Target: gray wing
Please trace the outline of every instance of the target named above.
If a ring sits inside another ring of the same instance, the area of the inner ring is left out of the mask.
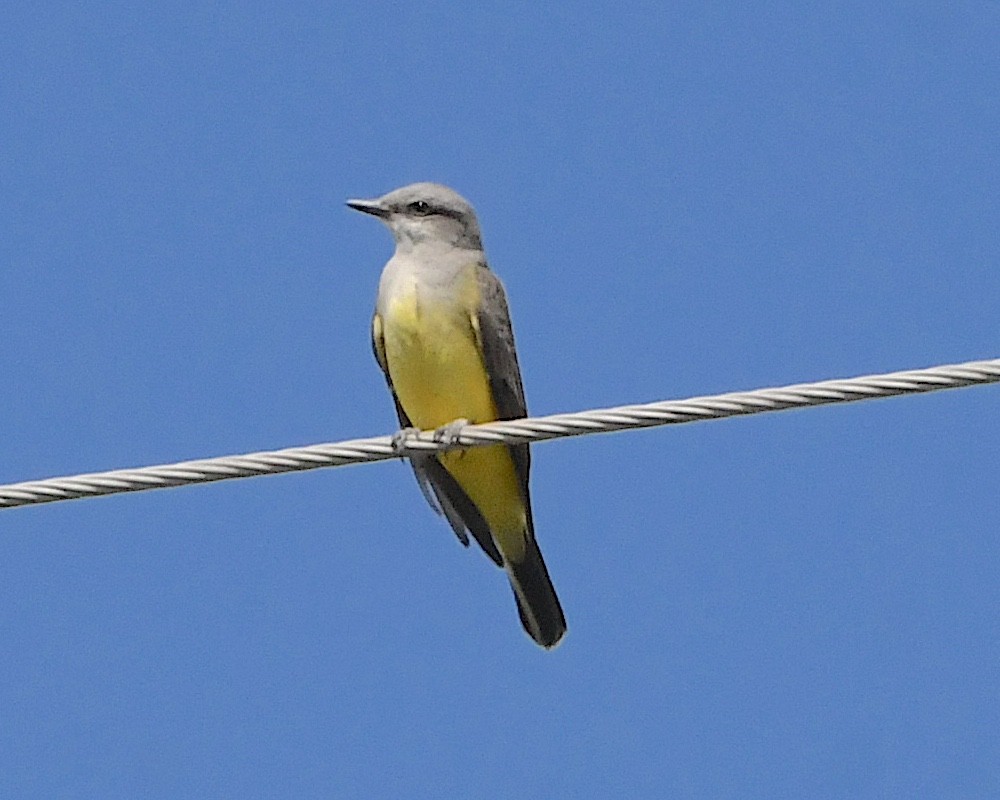
[[[478,279],[481,301],[480,308],[476,322],[477,332],[499,420],[508,420],[527,417],[527,410],[505,291],[501,282],[483,263],[478,270]],[[523,498],[527,509],[529,533],[533,536],[533,526],[528,483],[530,467],[530,452],[527,444],[508,446],[517,472]]]

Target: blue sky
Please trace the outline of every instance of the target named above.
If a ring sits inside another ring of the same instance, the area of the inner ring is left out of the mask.
[[[154,5],[8,3],[0,36],[0,269],[0,483],[385,434],[396,422],[367,338],[377,278],[392,245],[385,230],[342,205],[417,180],[448,182],[477,206],[491,263],[508,287],[530,411],[542,414],[1000,357],[1000,3],[676,4],[327,4]],[[504,577],[477,551],[463,549],[423,502],[406,465],[396,462],[0,511],[0,795],[7,797],[833,797],[996,796],[1000,791],[999,389],[983,388],[548,443],[534,448],[533,495],[537,532],[570,623],[566,641],[546,654],[523,635]]]

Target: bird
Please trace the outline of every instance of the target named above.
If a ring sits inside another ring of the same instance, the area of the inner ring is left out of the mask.
[[[393,397],[401,431],[393,440],[399,445],[412,430],[435,430],[437,436],[455,440],[463,425],[526,417],[527,410],[505,289],[486,261],[478,219],[471,204],[453,189],[437,183],[423,182],[408,185],[371,200],[347,200],[348,207],[380,219],[392,233],[396,248],[381,274],[372,322],[372,349]],[[409,456],[423,496],[437,513],[444,516],[461,543],[468,547],[470,534],[488,557],[506,572],[524,630],[540,646],[549,650],[561,641],[567,629],[564,613],[535,537],[529,486],[530,456],[528,444],[498,445]]]

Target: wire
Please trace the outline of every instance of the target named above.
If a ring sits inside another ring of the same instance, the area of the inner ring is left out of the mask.
[[[670,401],[524,419],[463,427],[458,436],[441,436],[430,431],[399,438],[386,436],[161,465],[25,482],[0,486],[0,509],[12,507],[111,494],[385,460],[465,447],[542,441],[555,438],[712,419],[1000,382],[1000,358],[915,370]]]

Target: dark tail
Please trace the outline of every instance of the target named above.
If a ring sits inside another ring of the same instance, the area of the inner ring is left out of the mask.
[[[566,620],[540,551],[533,537],[529,537],[523,561],[516,563],[508,561],[506,565],[507,572],[517,603],[522,625],[531,638],[544,648],[552,648],[561,640],[567,629]]]

